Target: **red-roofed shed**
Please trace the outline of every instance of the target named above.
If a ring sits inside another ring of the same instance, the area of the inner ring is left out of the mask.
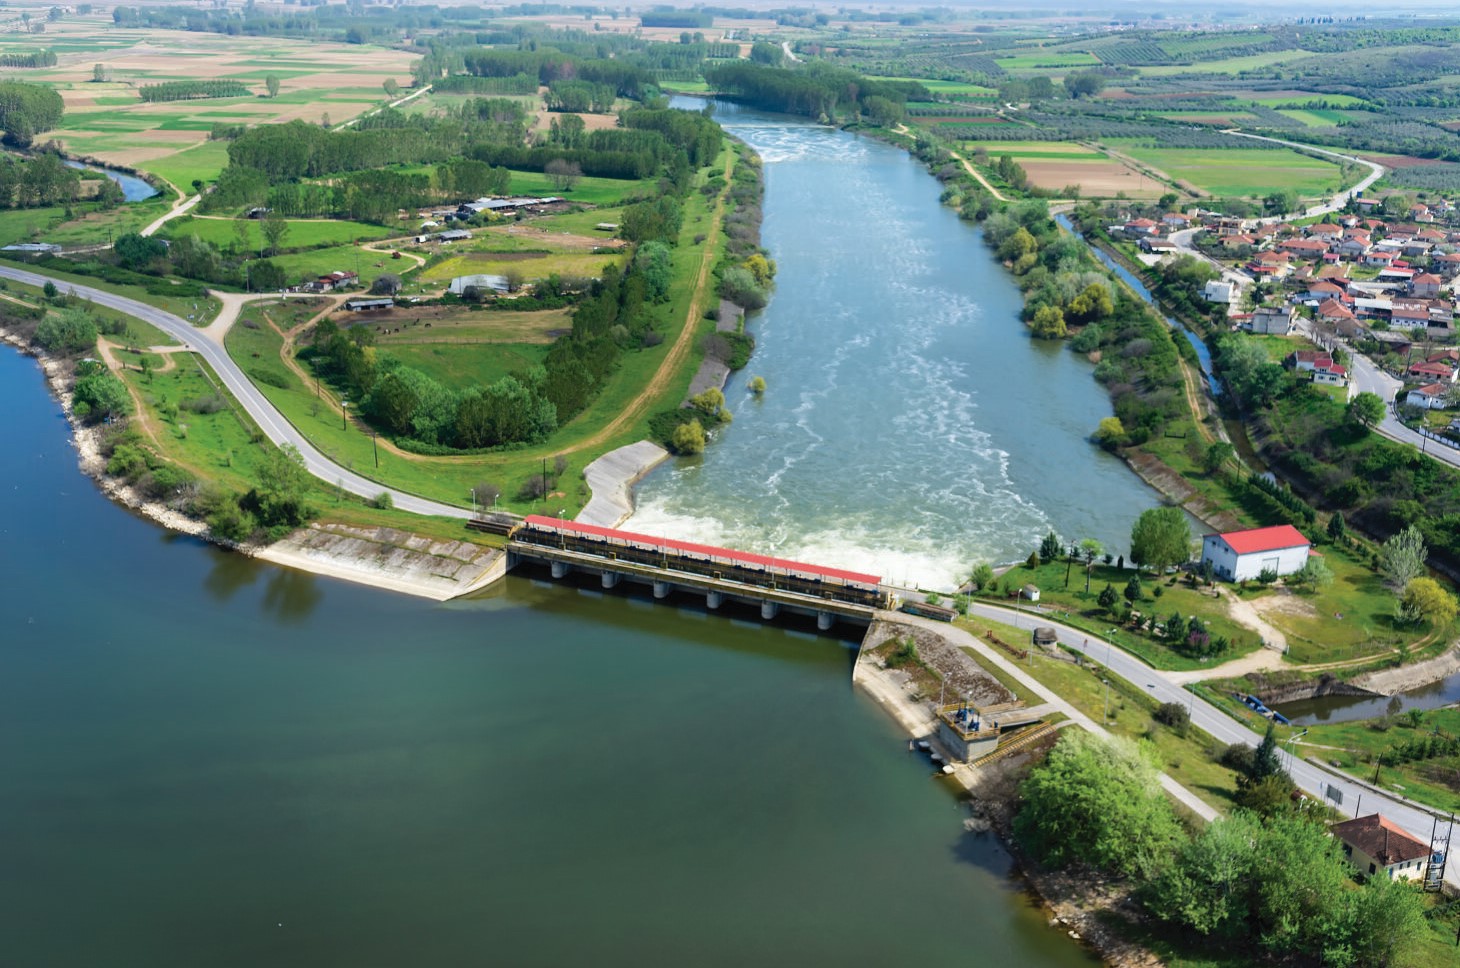
[[[1262,571],[1270,570],[1279,576],[1292,574],[1302,569],[1307,561],[1312,544],[1291,524],[1232,532],[1204,535],[1202,559],[1204,565],[1210,562],[1214,575],[1227,580],[1242,581],[1257,578]]]

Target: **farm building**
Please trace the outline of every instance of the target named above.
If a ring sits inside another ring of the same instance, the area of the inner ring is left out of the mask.
[[[1253,334],[1287,336],[1295,329],[1296,309],[1290,306],[1262,306],[1253,313],[1250,329]]]
[[[395,299],[388,297],[362,297],[346,300],[343,307],[349,312],[380,310],[393,308]]]
[[[1203,539],[1202,564],[1210,562],[1215,575],[1226,580],[1241,581],[1257,578],[1262,571],[1270,570],[1281,576],[1295,573],[1303,568],[1309,556],[1310,542],[1291,524],[1232,532],[1207,534]]]
[[[1392,879],[1414,880],[1424,878],[1431,853],[1431,846],[1417,839],[1377,813],[1333,825],[1330,830],[1343,844],[1344,853],[1362,876],[1373,876],[1382,871]]]
[[[508,278],[503,275],[481,274],[474,274],[452,278],[447,291],[454,295],[463,296],[469,288],[505,293],[511,289]]]

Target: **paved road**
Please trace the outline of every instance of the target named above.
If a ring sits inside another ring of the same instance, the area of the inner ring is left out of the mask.
[[[1222,743],[1258,744],[1263,737],[1214,706],[1167,679],[1165,674],[1152,668],[1143,661],[1088,633],[1065,626],[1042,615],[1035,617],[1023,611],[976,603],[970,607],[970,613],[1026,628],[1036,625],[1055,627],[1060,643],[1073,650],[1084,653],[1160,701],[1189,706],[1192,723]],[[1429,842],[1435,812],[1391,793],[1379,791],[1342,774],[1330,773],[1307,761],[1285,753],[1283,760],[1296,784],[1314,798],[1332,800],[1327,796],[1331,787],[1340,791],[1343,799],[1336,809],[1351,817],[1358,808],[1366,813],[1379,812],[1421,840]],[[1447,867],[1446,881],[1460,888],[1460,862]],[[1448,821],[1441,822],[1442,832]]]
[[[1460,451],[1443,443],[1429,439],[1401,423],[1395,415],[1394,397],[1403,384],[1400,380],[1383,371],[1367,357],[1355,351],[1341,340],[1335,340],[1336,344],[1349,352],[1349,368],[1356,391],[1374,393],[1386,402],[1385,416],[1376,431],[1398,442],[1411,444],[1428,456],[1460,468]]]
[[[129,298],[86,286],[49,278],[37,273],[0,265],[0,277],[39,287],[51,280],[64,292],[73,292],[96,303],[136,317],[166,332],[205,360],[270,440],[278,445],[291,444],[299,449],[309,473],[321,480],[363,497],[373,498],[385,492],[390,494],[395,506],[414,513],[462,518],[471,517],[468,510],[434,501],[385,487],[333,462],[318,451],[254,386],[219,344],[210,339],[201,331],[176,315]]]

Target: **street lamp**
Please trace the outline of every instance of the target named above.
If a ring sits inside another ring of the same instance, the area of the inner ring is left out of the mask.
[[[1289,737],[1285,742],[1289,758],[1289,770],[1291,771],[1295,763],[1292,747],[1294,742],[1306,734],[1309,730],[1305,729],[1302,731]]]
[[[347,399],[341,399],[342,421],[342,430],[347,430],[347,425],[346,420],[349,403]]]
[[[1108,669],[1110,661],[1111,640],[1118,630],[1117,628],[1112,628],[1106,631],[1106,660],[1105,664]]]

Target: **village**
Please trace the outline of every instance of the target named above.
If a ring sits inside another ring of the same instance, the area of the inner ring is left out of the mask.
[[[1109,227],[1111,237],[1133,242],[1141,262],[1153,266],[1184,255],[1199,258],[1221,274],[1204,285],[1201,298],[1225,311],[1231,328],[1262,336],[1305,338],[1314,348],[1294,348],[1283,356],[1284,365],[1349,400],[1362,391],[1378,392],[1406,424],[1422,425],[1460,442],[1460,420],[1452,421],[1439,412],[1460,405],[1460,350],[1454,349],[1460,273],[1460,209],[1442,197],[1408,203],[1405,196],[1350,198],[1343,211],[1303,219],[1243,218],[1203,211],[1131,218]],[[1403,382],[1402,390],[1364,380],[1347,361],[1354,352],[1365,354],[1382,371]]]

